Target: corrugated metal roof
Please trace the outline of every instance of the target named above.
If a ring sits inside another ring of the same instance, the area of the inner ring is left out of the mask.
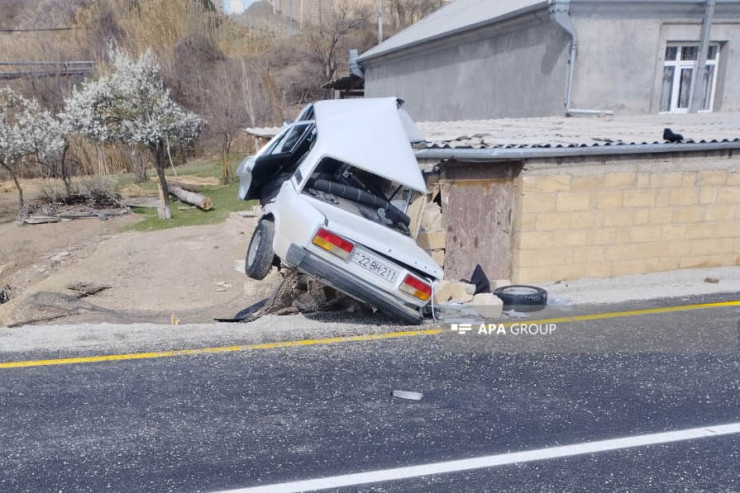
[[[584,147],[664,143],[663,136],[664,128],[671,128],[674,132],[682,134],[687,142],[704,142],[740,139],[740,113],[701,113],[693,114],[648,115],[607,117],[548,117],[442,122],[416,122],[427,141],[419,146],[425,148],[500,148],[523,147]]]
[[[396,34],[382,43],[362,54],[358,60],[362,62],[380,55],[385,54],[439,37],[474,28],[509,16],[518,14],[534,8],[547,6],[548,2],[541,0],[456,0]]]
[[[426,140],[415,145],[418,157],[445,158],[443,150],[454,150],[455,156],[468,158],[487,159],[522,159],[530,157],[544,157],[554,154],[571,156],[684,151],[689,152],[711,149],[740,148],[740,113],[701,113],[697,114],[643,115],[607,117],[548,117],[442,122],[418,122],[417,126]],[[662,134],[666,127],[684,136],[685,142],[666,145]],[[246,129],[249,134],[270,138],[278,132],[279,128]]]

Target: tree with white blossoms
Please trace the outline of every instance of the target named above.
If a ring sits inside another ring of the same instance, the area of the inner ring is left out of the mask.
[[[159,218],[167,219],[171,217],[165,172],[167,147],[173,142],[188,143],[198,136],[202,120],[198,115],[185,110],[171,99],[169,91],[164,85],[160,67],[149,50],[135,60],[120,49],[113,49],[110,54],[111,72],[78,87],[65,102],[65,111],[62,117],[71,132],[82,134],[98,142],[122,142],[132,144],[143,144],[152,152],[159,181],[161,205],[159,211]]]
[[[24,207],[24,199],[23,192],[19,179],[23,165],[27,163],[30,156],[38,155],[40,159],[45,160],[61,152],[64,146],[64,140],[62,136],[62,129],[57,120],[47,111],[42,111],[35,99],[27,99],[19,95],[9,88],[2,88],[0,92],[0,167],[8,173],[17,188],[20,208]]]

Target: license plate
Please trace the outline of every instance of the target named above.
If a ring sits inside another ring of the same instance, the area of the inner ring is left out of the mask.
[[[355,248],[355,251],[352,257],[352,261],[369,271],[385,279],[390,282],[394,282],[397,278],[398,272],[392,268],[386,263],[374,256],[369,254],[362,250]]]

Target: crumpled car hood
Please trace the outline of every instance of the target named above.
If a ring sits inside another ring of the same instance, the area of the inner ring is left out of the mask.
[[[426,186],[409,140],[408,122],[404,122],[396,98],[368,98],[366,99],[321,101],[314,104],[314,108],[318,137],[313,152],[332,157],[425,194]]]

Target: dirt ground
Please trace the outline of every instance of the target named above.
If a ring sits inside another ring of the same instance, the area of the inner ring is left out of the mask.
[[[7,285],[11,287],[11,300],[0,306],[0,326],[56,320],[70,322],[139,322],[172,323],[173,317],[181,323],[209,322],[216,318],[227,318],[269,294],[279,278],[276,273],[263,282],[250,281],[235,262],[243,260],[255,220],[232,214],[226,222],[214,225],[185,227],[151,232],[120,232],[141,218],[132,214],[107,220],[88,219],[52,224],[18,226],[7,212],[0,223],[0,289]],[[67,287],[75,282],[111,287],[93,296],[82,297]],[[7,193],[0,193],[0,211],[16,201]]]

